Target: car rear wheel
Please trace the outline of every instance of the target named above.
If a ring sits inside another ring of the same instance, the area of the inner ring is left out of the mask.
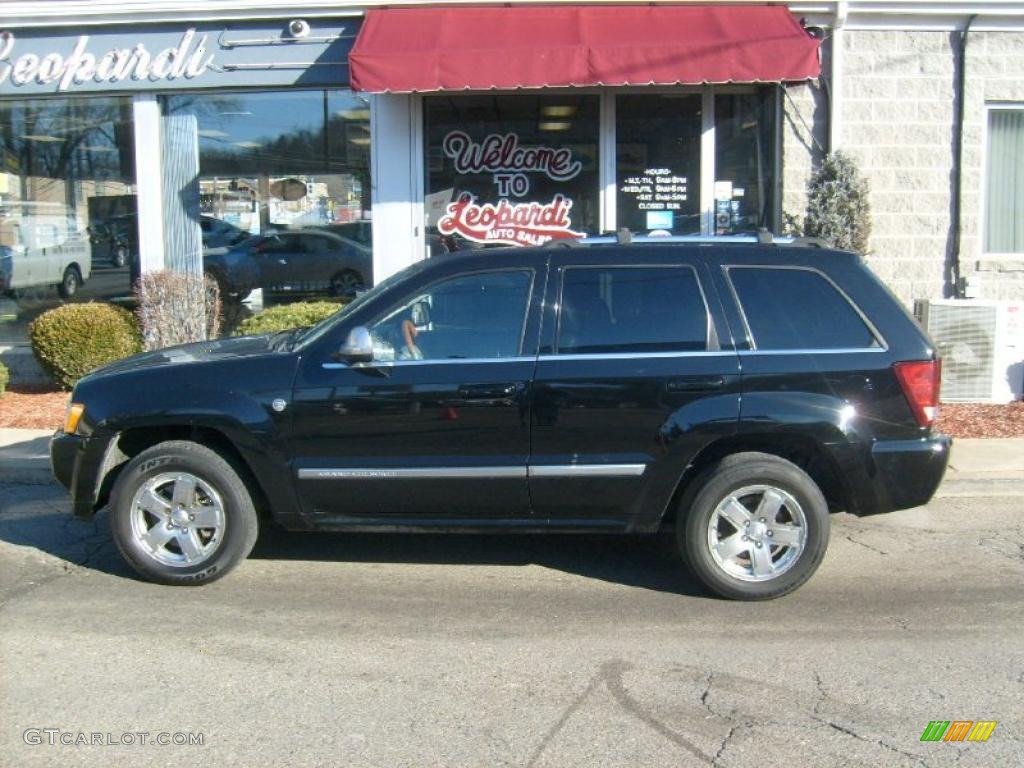
[[[793,463],[772,455],[752,452],[730,455],[696,480],[682,500],[676,527],[677,542],[681,555],[694,575],[715,594],[732,599],[761,600],[776,598],[793,591],[809,579],[823,559],[828,543],[830,524],[827,504],[819,488],[807,474]]]
[[[350,270],[346,270],[336,274],[331,278],[330,285],[330,293],[334,296],[349,298],[354,297],[357,293],[365,288],[365,284],[363,279],[357,272]]]
[[[70,266],[65,269],[61,282],[58,287],[58,292],[61,298],[66,299],[71,299],[78,291],[82,283],[82,277],[76,266]]]
[[[210,582],[226,574],[247,557],[256,541],[258,522],[251,496],[237,471],[219,454],[207,447],[187,441],[168,441],[150,448],[133,458],[120,474],[112,492],[110,514],[112,535],[121,553],[133,568],[147,580],[170,585],[196,585]]]

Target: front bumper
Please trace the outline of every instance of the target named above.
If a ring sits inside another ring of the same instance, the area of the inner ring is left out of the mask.
[[[106,448],[97,450],[98,446],[91,439],[75,435],[70,435],[59,430],[51,437],[50,444],[51,469],[56,480],[69,491],[72,497],[74,516],[84,519],[90,519],[94,514],[98,498],[100,470]]]

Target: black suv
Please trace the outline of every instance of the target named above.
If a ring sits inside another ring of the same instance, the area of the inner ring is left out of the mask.
[[[788,593],[810,577],[827,551],[830,509],[872,514],[924,504],[941,483],[951,441],[934,431],[940,368],[933,345],[906,311],[854,254],[790,244],[658,242],[623,244],[611,239],[571,247],[463,252],[425,261],[383,282],[313,329],[169,348],[118,362],[83,378],[74,389],[67,422],[50,444],[54,474],[72,493],[76,515],[87,518],[109,502],[112,536],[128,561],[147,579],[170,584],[203,584],[225,574],[249,554],[262,518],[294,530],[671,532],[693,574],[713,592],[730,598],[765,599]]]

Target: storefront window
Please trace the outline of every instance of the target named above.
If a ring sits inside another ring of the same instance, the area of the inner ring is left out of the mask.
[[[202,232],[204,269],[221,283],[222,294],[236,302],[247,298],[254,289],[261,289],[263,301],[302,295],[349,295],[372,282],[369,164],[370,127],[368,101],[345,90],[180,95],[167,98],[167,113],[194,115],[199,153],[199,209],[189,214],[198,219]]]
[[[638,232],[665,231],[674,234],[692,234],[701,232],[700,200],[701,98],[700,94],[686,95],[637,94],[616,96],[617,225]]]
[[[442,247],[471,247],[481,245],[539,245],[550,241],[596,233],[599,226],[598,144],[599,134],[599,97],[573,94],[554,95],[432,96],[425,99],[426,131],[426,214],[431,240],[442,240]]]
[[[131,275],[137,268],[138,244],[133,140],[130,98],[64,98],[0,102],[0,342],[25,342],[28,323],[40,313],[65,301],[92,300],[128,300],[131,293]]]
[[[759,228],[774,229],[773,192],[776,160],[773,138],[775,133],[774,94],[768,88],[749,93],[715,94],[716,179],[714,187],[715,235],[755,233]]]

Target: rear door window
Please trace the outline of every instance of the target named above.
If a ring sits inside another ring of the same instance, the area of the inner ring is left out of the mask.
[[[729,267],[727,271],[756,350],[866,349],[879,347],[879,342],[860,314],[850,301],[832,282],[815,270],[800,268],[744,267]]]
[[[557,354],[585,354],[646,353],[707,350],[709,329],[707,309],[694,269],[687,267],[638,267],[566,267],[563,278],[557,344]]]

